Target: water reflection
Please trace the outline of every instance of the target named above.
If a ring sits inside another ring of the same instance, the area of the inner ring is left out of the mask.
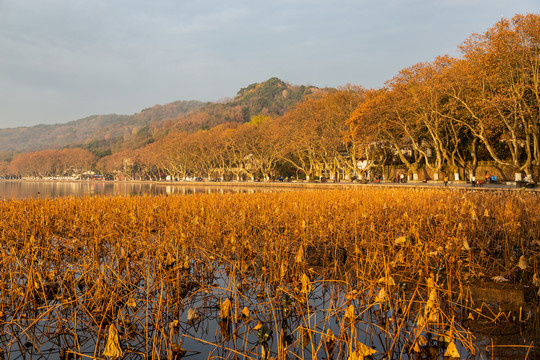
[[[336,359],[365,358],[348,356],[359,342],[379,352],[372,359],[382,359],[382,354],[388,354],[390,359],[442,359],[447,344],[433,333],[439,330],[421,331],[428,338],[419,351],[411,351],[411,344],[417,333],[415,319],[423,307],[412,306],[410,319],[398,310],[400,306],[374,304],[367,293],[349,298],[351,289],[338,282],[316,279],[310,294],[302,294],[285,282],[269,285],[257,271],[245,281],[229,277],[230,271],[216,264],[193,263],[189,269],[178,266],[168,269],[159,280],[148,273],[133,283],[134,270],[141,269],[135,261],[120,268],[109,268],[96,278],[84,274],[83,264],[73,263],[53,293],[32,287],[27,290],[28,302],[21,306],[11,299],[4,299],[3,312],[5,321],[0,321],[0,359],[36,358],[49,359],[76,359],[75,354],[89,358],[102,353],[109,326],[114,326],[118,333],[126,359],[163,359],[166,353],[170,359],[191,358],[216,358],[229,359],[256,358],[311,359],[315,358]],[[472,331],[479,353],[471,354],[457,341],[457,346],[464,359],[487,359],[489,347],[499,347],[494,359],[536,357],[531,336],[527,331],[510,335],[505,335]],[[353,319],[348,318],[345,309],[352,306],[356,311]],[[224,313],[223,302],[231,300],[231,307]],[[525,339],[524,346],[512,346],[520,343]],[[210,266],[215,272],[205,273]],[[189,315],[194,310],[197,316]]]
[[[67,182],[45,181],[0,181],[0,199],[9,200],[7,199],[42,198],[50,198],[70,196],[105,196],[109,195],[122,196],[149,195],[161,195],[211,193],[228,193],[233,192],[252,193],[264,191],[278,191],[278,188],[266,187],[249,188],[249,185],[240,185],[236,186],[213,184],[211,186],[197,185],[192,185],[185,183],[174,184],[168,183],[143,183],[121,182]],[[280,187],[279,191],[284,190]]]

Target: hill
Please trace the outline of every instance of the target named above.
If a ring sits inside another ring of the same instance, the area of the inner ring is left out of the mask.
[[[4,129],[0,129],[0,152],[18,152],[31,151],[50,148],[62,148],[70,145],[87,143],[93,140],[107,140],[128,136],[153,123],[174,119],[197,109],[206,104],[198,101],[177,101],[163,105],[157,105],[143,110],[139,113],[132,115],[95,115],[63,124],[45,125]]]
[[[176,129],[182,131],[191,131],[211,128],[223,123],[236,122],[240,123],[249,122],[254,116],[263,115],[273,117],[281,116],[289,109],[306,96],[320,91],[318,87],[301,85],[291,85],[275,77],[263,82],[250,84],[246,87],[239,90],[234,98],[216,103],[211,103],[194,112],[187,115],[175,122],[172,126]]]
[[[80,147],[91,151],[99,157],[128,148],[134,149],[154,141],[173,128],[182,131],[193,131],[210,128],[226,122],[248,122],[256,115],[281,116],[305,96],[321,90],[315,87],[291,85],[273,76],[265,82],[251,84],[239,90],[235,98],[215,103],[205,103],[198,101],[177,101],[169,104],[153,106],[133,115],[95,115],[63,124],[43,125],[5,129],[0,129],[0,161],[9,160],[14,152],[24,152],[55,148]]]

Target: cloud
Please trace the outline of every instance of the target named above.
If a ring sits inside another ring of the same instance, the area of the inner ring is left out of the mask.
[[[527,0],[464,1],[390,0],[374,1],[281,0],[262,2],[247,0],[220,1],[216,0],[185,1],[167,0],[0,0],[0,93],[5,95],[0,101],[0,128],[13,119],[19,122],[50,122],[74,120],[76,114],[134,112],[153,104],[182,99],[212,100],[234,95],[238,89],[276,75],[291,83],[335,86],[351,83],[372,87],[380,86],[402,68],[453,51],[471,32],[483,32],[503,15],[511,16],[516,12],[540,11],[540,5]],[[20,104],[29,103],[36,104],[33,117],[30,110],[21,111]]]

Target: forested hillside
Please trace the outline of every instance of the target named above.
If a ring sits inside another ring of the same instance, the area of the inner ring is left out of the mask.
[[[86,143],[95,140],[107,140],[127,136],[152,123],[173,119],[197,109],[206,104],[198,101],[179,101],[163,105],[159,105],[143,110],[139,113],[132,115],[96,115],[63,124],[43,125],[5,129],[0,129],[0,152],[12,151],[16,152],[36,150],[50,148],[61,148],[69,145]]]
[[[133,115],[96,115],[63,124],[45,125],[5,129],[0,129],[0,161],[11,159],[14,153],[33,151],[52,148],[57,149],[78,147],[89,150],[99,157],[126,149],[135,149],[154,141],[173,129],[190,132],[202,129],[207,129],[226,122],[249,122],[253,116],[281,116],[293,105],[306,95],[319,91],[316,87],[290,85],[277,78],[272,78],[264,82],[252,84],[240,90],[235,98],[215,103],[205,103],[197,101],[177,101],[169,104],[153,106]]]
[[[180,131],[191,131],[201,129],[208,129],[216,126],[220,124],[232,122],[239,123],[249,122],[254,116],[265,116],[276,117],[281,116],[294,105],[301,100],[307,95],[316,93],[322,91],[314,86],[303,86],[290,85],[275,77],[264,82],[251,84],[245,88],[240,89],[234,99],[229,99],[216,103],[212,103],[205,106],[198,111],[190,113],[172,124],[173,128]]]

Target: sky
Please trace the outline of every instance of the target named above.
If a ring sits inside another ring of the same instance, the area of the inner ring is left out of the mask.
[[[336,87],[351,84],[372,88],[379,88],[402,69],[420,62],[431,61],[441,55],[459,56],[458,46],[472,34],[484,32],[502,18],[512,18],[515,14],[540,13],[540,1],[532,0],[220,0],[0,0],[0,128],[7,128],[66,122],[97,114],[132,114],[150,106],[181,100],[221,101],[235,96],[238,90],[252,83],[264,81],[274,76],[292,84]]]

